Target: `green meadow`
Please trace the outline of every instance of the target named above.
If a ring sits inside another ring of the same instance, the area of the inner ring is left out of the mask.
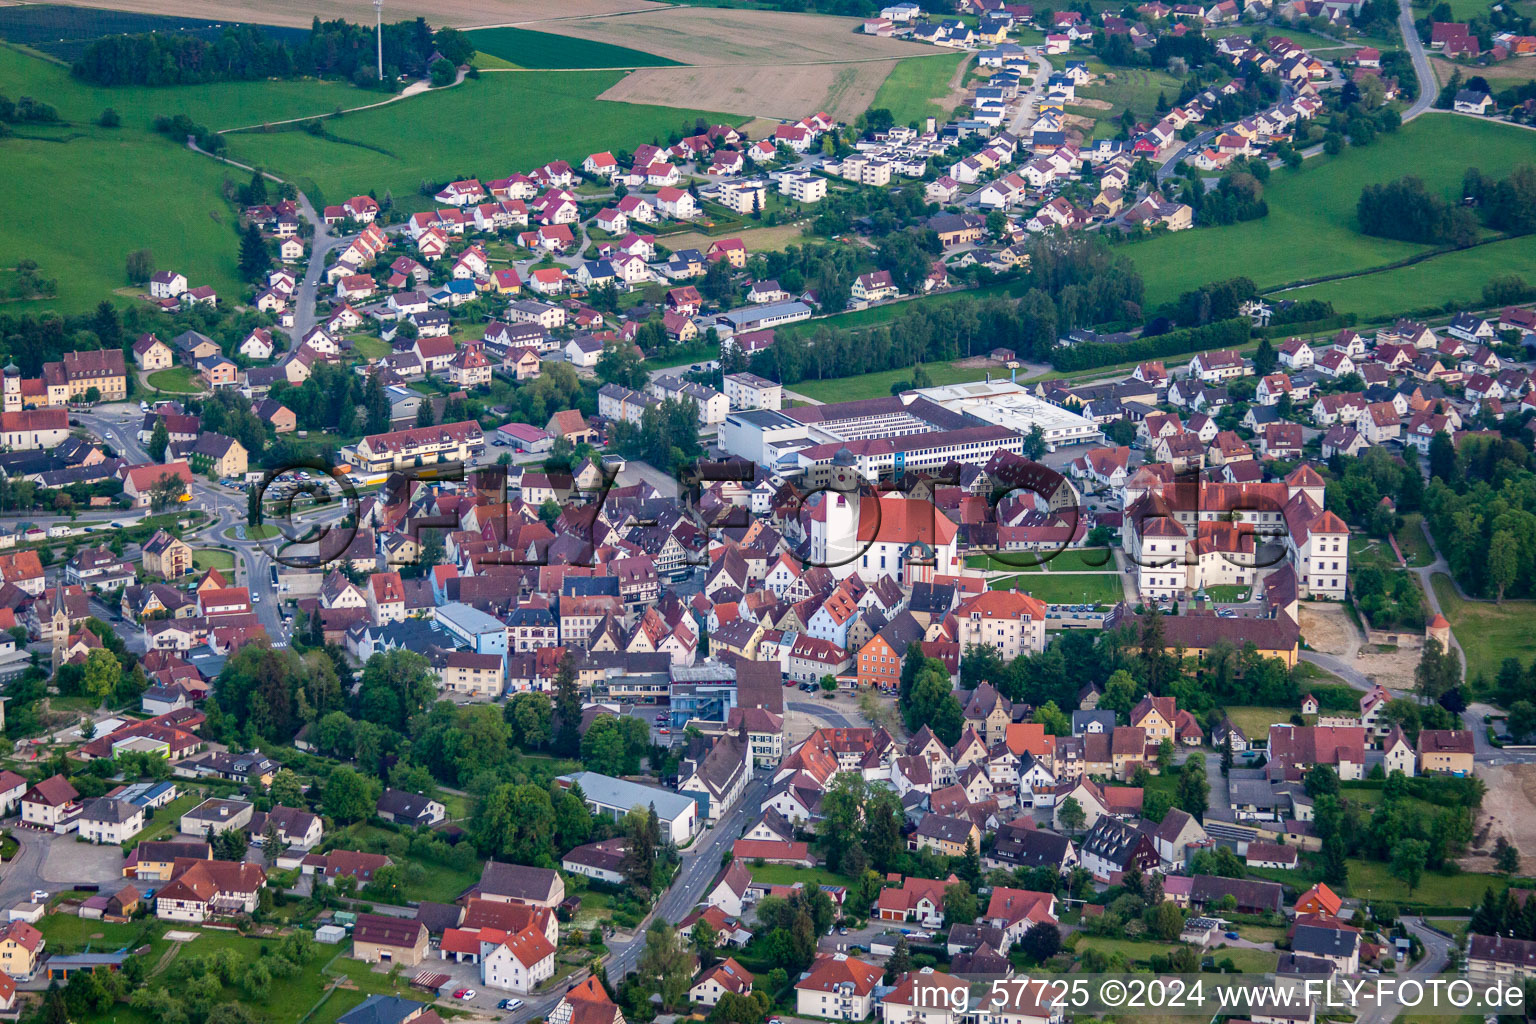
[[[244,132],[227,135],[230,156],[294,179],[317,204],[369,190],[390,191],[400,206],[425,209],[431,201],[420,194],[421,183],[473,176],[493,179],[561,158],[576,163],[593,151],[625,148],[655,140],[665,141],[670,132],[692,127],[696,117],[718,122],[721,116],[698,111],[596,100],[623,74],[617,71],[491,73],[453,88],[431,92],[394,105],[324,120],[325,137],[300,129]]]
[[[1296,170],[1277,170],[1264,189],[1270,215],[1259,220],[1164,235],[1126,248],[1145,278],[1148,304],[1152,307],[1208,282],[1244,275],[1266,288],[1325,275],[1356,272],[1386,265],[1429,250],[1428,246],[1365,236],[1356,230],[1354,210],[1363,186],[1413,174],[1423,179],[1432,191],[1457,192],[1465,169],[1477,165],[1486,175],[1503,176],[1518,164],[1536,159],[1531,133],[1513,126],[1429,113],[1367,147],[1347,149],[1337,157],[1316,156]],[[1379,281],[1369,277],[1333,286],[1315,297],[1338,298],[1365,308],[1414,308],[1437,301],[1414,289],[1426,279],[1396,271]],[[1475,280],[1477,295],[1489,269],[1514,269],[1498,254],[1476,249],[1431,261],[1428,280],[1449,282],[1437,289],[1459,298],[1462,289]],[[1288,298],[1314,297],[1309,292],[1287,293]],[[1523,243],[1516,241],[1507,251],[1514,256]],[[1528,266],[1536,261],[1527,251],[1523,261]],[[1363,298],[1351,298],[1362,288]]]

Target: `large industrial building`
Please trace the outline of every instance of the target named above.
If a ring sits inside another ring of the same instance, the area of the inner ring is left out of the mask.
[[[935,470],[949,463],[985,465],[999,449],[1019,455],[1033,426],[1040,426],[1050,446],[1100,441],[1103,434],[1091,420],[1038,399],[1020,385],[1006,381],[985,381],[905,392],[897,396],[781,410],[747,410],[730,414],[719,431],[720,446],[725,452],[767,467],[785,478],[799,478],[814,486],[824,483],[835,457],[845,450],[860,478],[872,480],[897,476],[908,470]]]

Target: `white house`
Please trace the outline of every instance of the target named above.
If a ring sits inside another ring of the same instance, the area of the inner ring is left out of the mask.
[[[531,992],[537,985],[553,976],[556,948],[539,928],[531,926],[507,939],[483,957],[481,963],[482,983],[488,987],[524,994]]]

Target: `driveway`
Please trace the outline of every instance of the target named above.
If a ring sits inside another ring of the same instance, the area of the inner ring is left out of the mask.
[[[114,845],[99,846],[79,841],[74,834],[62,836],[13,827],[11,833],[21,846],[17,855],[5,864],[4,876],[0,876],[0,906],[10,906],[29,900],[32,890],[43,889],[53,893],[69,890],[79,883],[100,884],[104,892],[114,892],[124,884],[121,873],[124,858],[121,849]]]

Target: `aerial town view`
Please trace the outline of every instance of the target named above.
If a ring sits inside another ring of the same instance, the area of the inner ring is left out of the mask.
[[[1536,0],[353,0],[0,0],[0,1022],[74,1024],[1522,1024],[1536,995]]]

